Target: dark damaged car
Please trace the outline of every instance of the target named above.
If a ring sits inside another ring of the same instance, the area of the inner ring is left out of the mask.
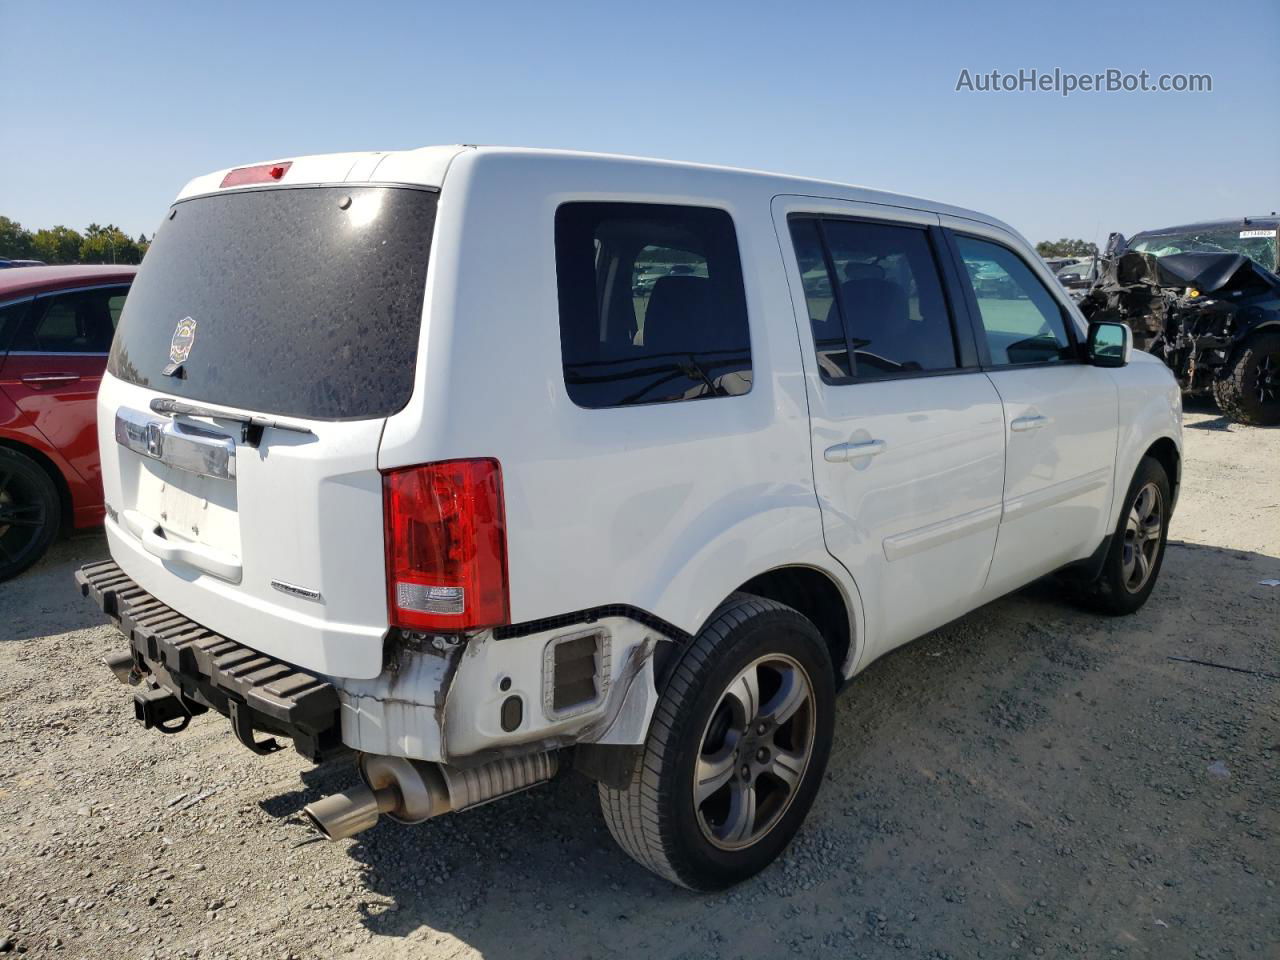
[[[1112,234],[1094,284],[1079,304],[1089,321],[1122,320],[1132,328],[1135,346],[1161,358],[1174,372],[1186,394],[1213,396],[1224,414],[1236,422],[1264,425],[1280,424],[1280,279],[1277,275],[1277,232],[1280,220],[1273,216],[1199,224],[1140,233],[1127,242],[1120,234]]]

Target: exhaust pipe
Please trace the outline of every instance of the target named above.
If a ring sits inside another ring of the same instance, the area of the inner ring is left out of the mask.
[[[137,671],[132,650],[110,653],[103,657],[102,661],[112,672],[120,682],[131,685],[137,685],[140,680],[141,674]]]
[[[358,764],[363,784],[304,806],[304,813],[320,833],[329,840],[345,839],[374,826],[382,814],[402,823],[415,824],[451,811],[466,809],[530,787],[552,778],[558,767],[558,757],[554,752],[500,760],[478,768],[462,770],[439,764],[388,756],[362,755]]]
[[[350,837],[375,825],[380,814],[389,813],[400,803],[399,794],[393,786],[374,791],[362,784],[350,789],[324,798],[304,808],[304,812],[314,827],[327,839],[333,841]]]

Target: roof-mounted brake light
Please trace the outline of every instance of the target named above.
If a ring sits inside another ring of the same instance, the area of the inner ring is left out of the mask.
[[[259,183],[269,183],[281,180],[293,163],[290,161],[280,163],[264,164],[234,169],[226,174],[220,184],[221,188]]]

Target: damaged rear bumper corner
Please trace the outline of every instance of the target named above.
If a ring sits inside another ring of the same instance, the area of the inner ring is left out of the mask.
[[[471,766],[498,758],[583,744],[631,746],[643,744],[657,699],[655,652],[668,638],[650,626],[624,616],[608,616],[591,623],[504,637],[490,630],[470,636],[464,642],[446,643],[441,637],[400,638],[389,668],[372,680],[337,680],[344,743],[361,752]]]

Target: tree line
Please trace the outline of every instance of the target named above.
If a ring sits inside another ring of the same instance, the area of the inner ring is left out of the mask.
[[[1036,251],[1043,257],[1076,257],[1083,258],[1097,255],[1099,251],[1096,244],[1079,239],[1062,238],[1056,241],[1041,241],[1035,245]]]
[[[51,264],[105,264],[110,263],[139,264],[150,242],[144,233],[133,239],[114,225],[90,224],[83,233],[61,225],[32,232],[8,217],[0,216],[0,258],[17,259],[35,259]],[[1041,241],[1034,247],[1042,257],[1086,257],[1098,254],[1097,244],[1079,239],[1062,238],[1056,241]]]
[[[145,234],[141,234],[134,240],[113,224],[101,225],[92,222],[83,232],[61,225],[32,231],[10,218],[0,215],[0,258],[13,259],[36,259],[48,264],[139,264],[150,243]]]

